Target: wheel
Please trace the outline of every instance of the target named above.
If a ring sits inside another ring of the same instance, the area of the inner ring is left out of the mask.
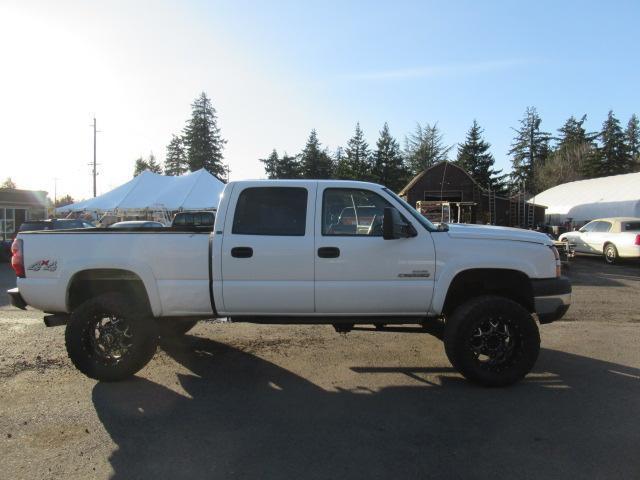
[[[610,243],[605,246],[603,254],[604,254],[604,258],[606,263],[610,264],[614,264],[617,262],[618,258],[618,253],[617,248],[612,244]]]
[[[540,346],[540,339],[537,324],[528,311],[518,303],[500,296],[487,295],[474,298],[459,306],[445,323],[444,344],[447,356],[454,367],[467,379],[481,385],[493,387],[506,386],[518,381],[531,371],[538,357]]]
[[[79,306],[71,315],[65,331],[65,342],[69,357],[78,370],[91,378],[103,381],[116,381],[125,379],[133,375],[145,366],[152,358],[156,350],[158,342],[157,326],[153,318],[142,309],[136,308],[126,296],[118,293],[107,293],[88,300]]]
[[[163,319],[157,320],[158,330],[160,337],[171,338],[182,336],[192,329],[198,322],[198,320]]]

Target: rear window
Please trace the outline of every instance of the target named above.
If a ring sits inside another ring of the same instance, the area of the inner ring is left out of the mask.
[[[19,228],[20,233],[21,232],[28,231],[32,231],[45,230],[47,225],[41,222],[23,222]]]
[[[640,231],[640,222],[622,222],[622,231]]]
[[[245,189],[239,196],[235,211],[232,229],[232,234],[284,236],[305,236],[305,230],[307,203],[307,189],[297,187],[255,187]]]

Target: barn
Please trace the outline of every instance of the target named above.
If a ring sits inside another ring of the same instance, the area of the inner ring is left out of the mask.
[[[443,160],[415,176],[398,194],[410,204],[423,211],[430,209],[443,207],[449,213],[440,221],[479,224],[487,224],[525,228],[532,228],[544,222],[545,206],[536,204],[534,198],[522,191],[510,197],[497,195],[495,192],[480,186],[464,169],[453,163]]]

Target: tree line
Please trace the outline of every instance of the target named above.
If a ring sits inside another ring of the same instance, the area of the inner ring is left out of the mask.
[[[416,130],[405,137],[404,149],[400,148],[399,142],[391,136],[387,122],[383,125],[374,149],[370,148],[358,123],[345,148],[339,147],[334,153],[321,146],[316,129],[312,130],[302,151],[296,155],[279,154],[275,148],[268,157],[261,159],[267,176],[272,179],[319,178],[349,179],[377,182],[398,192],[414,176],[440,161],[449,160],[461,166],[482,186],[503,194],[520,190],[537,193],[562,183],[578,180],[640,171],[640,123],[636,114],[632,115],[624,130],[612,111],[608,113],[600,131],[588,133],[584,127],[586,114],[579,118],[572,116],[559,128],[556,135],[542,130],[540,117],[535,107],[528,107],[515,132],[514,138],[508,153],[512,163],[512,171],[508,175],[494,168],[495,162],[490,143],[485,140],[482,127],[474,119],[463,142],[457,145],[455,158],[451,154],[455,146],[446,146],[437,124],[417,125]]]
[[[157,161],[152,152],[147,158],[141,157],[135,161],[134,170],[134,177],[146,170],[172,176],[176,176],[195,171],[203,168],[219,178],[224,180],[228,175],[228,170],[223,161],[223,152],[226,142],[217,123],[217,113],[206,93],[202,92],[191,104],[191,116],[187,121],[183,130],[180,135],[173,134],[167,147],[164,165]]]

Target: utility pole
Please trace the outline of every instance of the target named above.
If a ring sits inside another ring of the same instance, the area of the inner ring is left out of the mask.
[[[96,124],[96,119],[94,115],[93,122],[93,171],[92,169],[93,177],[93,197],[95,198],[97,194],[96,183],[97,170],[96,155],[96,139],[97,135]]]

